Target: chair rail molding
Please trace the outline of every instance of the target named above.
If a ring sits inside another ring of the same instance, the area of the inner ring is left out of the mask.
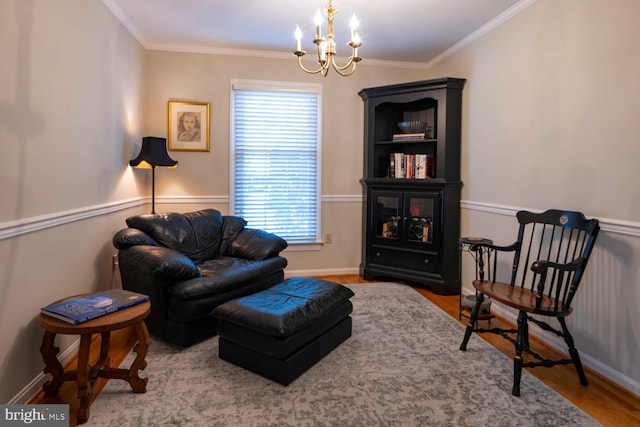
[[[229,196],[210,196],[159,196],[161,197],[156,196],[156,204],[160,203],[161,204],[228,204],[230,200]]]
[[[0,223],[0,241],[26,234],[62,225],[127,209],[143,205],[147,202],[147,198],[140,197],[135,198],[85,207],[66,211],[62,211],[49,214]]]
[[[4,222],[0,222],[0,241],[43,230],[65,224],[112,213],[147,204],[151,201],[151,197],[139,197],[135,198],[101,204],[65,211],[56,212],[48,214]],[[156,204],[227,204],[231,201],[228,195],[209,195],[207,196],[162,196],[156,197]],[[320,197],[322,203],[362,203],[364,199],[362,195],[324,195]]]
[[[230,196],[156,196],[156,203],[175,204],[194,204],[201,203],[222,204],[226,204],[230,203]],[[321,195],[321,202],[326,203],[347,203],[354,202],[359,203],[364,201],[363,195],[358,194],[356,195]]]
[[[461,208],[466,210],[483,212],[514,217],[519,210],[527,210],[533,212],[542,212],[543,210],[531,208],[509,206],[462,200],[461,203]],[[636,222],[623,220],[597,217],[600,222],[601,231],[604,231],[631,236],[640,237],[640,222]],[[589,215],[585,212],[586,217],[596,217]]]

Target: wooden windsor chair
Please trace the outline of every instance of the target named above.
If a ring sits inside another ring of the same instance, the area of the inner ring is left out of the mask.
[[[499,246],[485,242],[474,244],[473,249],[480,254],[476,259],[479,274],[473,285],[476,290],[476,303],[471,313],[460,350],[465,351],[472,333],[498,333],[515,345],[513,395],[520,396],[520,384],[523,367],[551,367],[561,364],[573,364],[583,387],[588,384],[574,340],[567,327],[566,319],[572,312],[571,304],[578,289],[599,232],[599,219],[586,219],[582,213],[552,209],[539,214],[521,210],[516,215],[519,225],[517,240],[508,246]],[[517,329],[493,328],[480,328],[478,324],[479,308],[485,294],[495,301],[518,310]],[[563,338],[567,346],[570,358],[552,359],[544,358],[530,347],[529,334],[529,321]],[[560,329],[551,325],[537,317],[557,319]],[[524,362],[523,353],[532,356],[533,360]]]

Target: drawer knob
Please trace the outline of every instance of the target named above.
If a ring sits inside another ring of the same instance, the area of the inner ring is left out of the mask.
[[[378,252],[374,255],[377,257],[380,257],[381,255],[382,254]]]
[[[424,262],[424,264],[429,264],[429,259],[425,259]]]

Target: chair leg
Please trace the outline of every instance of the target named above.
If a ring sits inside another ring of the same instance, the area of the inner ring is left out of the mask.
[[[520,385],[523,366],[523,361],[522,357],[524,341],[528,342],[527,331],[528,329],[527,316],[524,311],[520,311],[517,321],[518,329],[515,344],[514,369],[514,375],[512,393],[513,396],[520,396]]]
[[[581,385],[586,386],[589,384],[584,371],[578,351],[575,347],[573,337],[569,332],[564,318],[558,318],[558,319],[563,331],[563,337],[568,347],[568,350],[574,365],[579,377]]]
[[[528,320],[528,316],[525,322],[524,321],[523,334],[523,342],[524,348],[528,349],[530,348],[529,335],[529,327]]]
[[[473,308],[466,329],[463,341],[460,346],[460,351],[466,351],[468,342],[475,328],[480,309],[480,303],[483,299],[483,294],[479,292],[476,299],[476,303]]]

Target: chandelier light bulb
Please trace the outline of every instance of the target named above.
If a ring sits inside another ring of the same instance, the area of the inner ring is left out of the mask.
[[[316,28],[316,39],[321,39],[322,16],[322,15],[319,9],[316,12],[314,19],[314,23]]]
[[[359,23],[357,17],[354,12],[350,22],[351,34],[351,41],[355,41],[355,39],[357,35],[357,30]]]
[[[322,35],[322,27],[323,15],[318,8],[314,18],[315,32],[315,38],[313,41],[317,48],[317,62],[321,68],[314,70],[310,70],[304,67],[302,63],[302,58],[306,53],[302,48],[302,31],[298,25],[294,33],[296,41],[296,50],[292,53],[298,57],[299,66],[306,72],[310,74],[315,74],[319,73],[325,78],[328,72],[331,67],[341,76],[350,76],[355,72],[356,66],[361,59],[358,54],[358,49],[361,45],[361,38],[357,31],[359,24],[358,18],[354,13],[350,21],[351,39],[347,44],[352,50],[351,55],[345,65],[341,66],[336,64],[336,43],[334,39],[333,26],[333,21],[337,11],[332,5],[331,0],[329,0],[323,12],[327,19],[327,30],[326,37]]]
[[[296,51],[302,51],[301,46],[302,32],[299,26],[297,24],[296,29],[294,34],[296,41]]]

